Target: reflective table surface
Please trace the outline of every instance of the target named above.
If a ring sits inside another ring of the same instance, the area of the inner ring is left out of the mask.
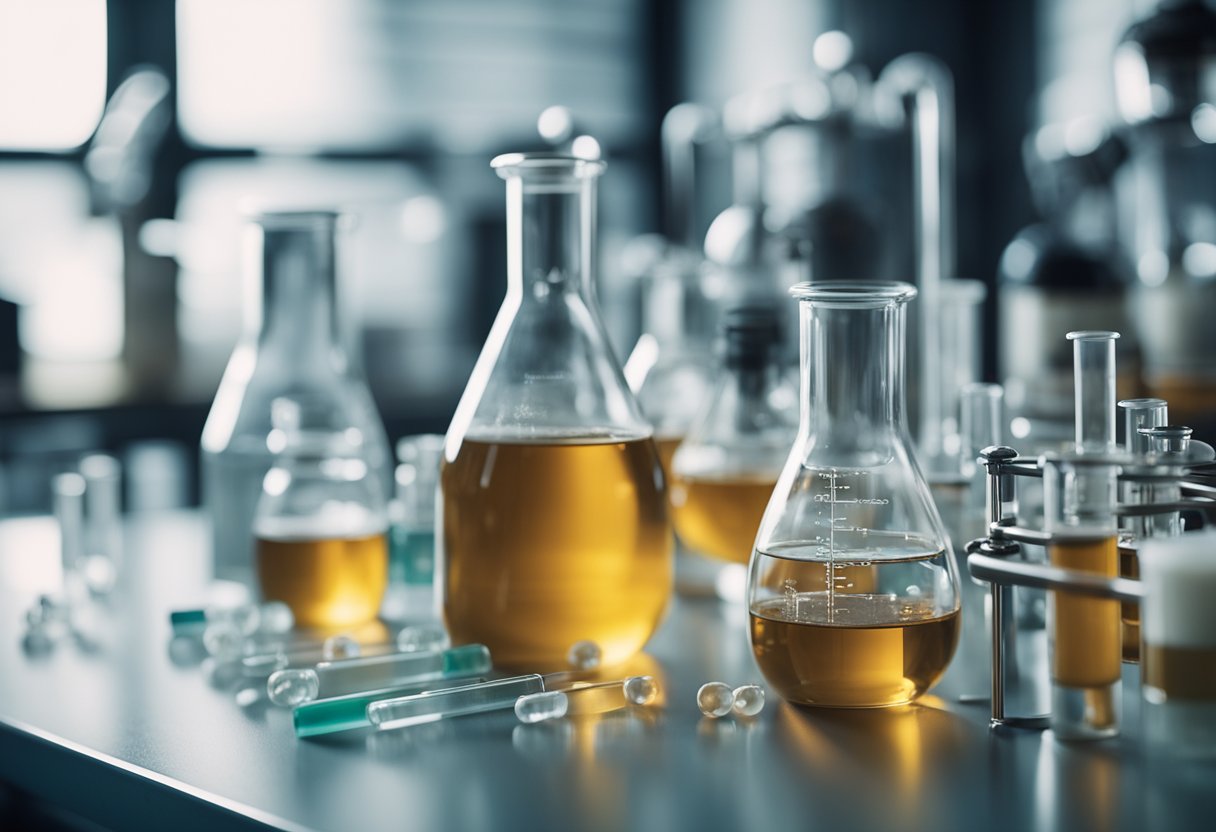
[[[111,829],[273,828],[330,830],[499,829],[926,829],[1211,829],[1216,822],[1216,765],[1145,758],[1138,735],[1138,675],[1131,665],[1125,673],[1124,734],[1119,740],[1063,745],[1048,732],[989,729],[982,589],[967,587],[963,644],[944,680],[916,705],[882,710],[831,711],[795,708],[770,696],[764,712],[753,722],[705,719],[695,706],[695,692],[705,681],[762,682],[749,652],[745,610],[707,598],[678,598],[638,665],[662,679],[664,705],[522,726],[510,711],[445,721],[387,733],[355,732],[314,740],[296,740],[289,713],[261,702],[242,708],[223,679],[209,677],[198,652],[171,642],[167,612],[201,604],[208,574],[206,528],[195,513],[153,515],[130,520],[120,587],[86,622],[88,638],[60,642],[47,654],[23,648],[24,611],[37,594],[55,586],[59,575],[55,525],[43,517],[0,522],[0,780]],[[1042,663],[1042,647],[1032,640],[1023,664]]]

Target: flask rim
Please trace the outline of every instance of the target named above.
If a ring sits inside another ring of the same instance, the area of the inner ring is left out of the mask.
[[[800,282],[789,289],[789,294],[800,302],[822,303],[855,308],[874,308],[906,303],[917,296],[918,290],[910,284],[901,282],[833,281]]]
[[[605,161],[577,157],[572,155],[543,152],[537,153],[514,152],[498,155],[492,159],[490,165],[503,179],[532,173],[551,176],[567,176],[579,179],[589,179],[597,177],[604,172],[606,165]]]

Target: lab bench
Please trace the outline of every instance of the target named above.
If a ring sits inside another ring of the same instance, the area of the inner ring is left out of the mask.
[[[450,720],[389,732],[358,731],[314,740],[296,740],[289,711],[262,705],[242,708],[223,686],[211,684],[195,658],[170,650],[169,610],[199,605],[209,574],[206,524],[200,514],[186,511],[148,514],[129,519],[121,584],[87,624],[88,639],[61,642],[44,655],[23,648],[24,610],[59,581],[57,533],[50,518],[21,518],[0,522],[0,782],[105,828],[383,830],[446,829],[828,829],[1209,829],[1216,814],[1216,765],[1146,758],[1139,740],[1137,668],[1125,665],[1124,736],[1099,743],[1062,745],[1048,732],[989,728],[987,652],[980,590],[967,587],[962,645],[944,679],[915,705],[879,710],[812,710],[785,705],[770,689],[767,707],[754,721],[704,719],[695,706],[695,692],[705,681],[762,682],[749,649],[745,610],[710,599],[676,597],[646,652],[664,689],[663,705],[523,726],[510,711]]]

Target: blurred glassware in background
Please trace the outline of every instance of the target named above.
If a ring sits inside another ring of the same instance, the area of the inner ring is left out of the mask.
[[[1144,373],[1148,394],[1168,400],[1172,418],[1207,434],[1216,428],[1216,331],[1210,312],[1216,305],[1216,93],[1211,84],[1211,66],[1216,57],[1216,12],[1198,0],[1166,1],[1126,31],[1113,56],[1115,91],[1119,114],[1127,124],[1132,157],[1127,175],[1120,182],[1121,242],[1135,272],[1134,297],[1135,322],[1144,351]]]
[[[202,434],[203,498],[211,520],[216,578],[249,582],[253,551],[253,514],[272,455],[266,443],[271,431],[271,401],[284,395],[319,402],[331,408],[330,424],[358,431],[362,445],[361,454],[384,493],[389,481],[390,457],[382,424],[366,386],[352,363],[342,334],[336,296],[335,254],[339,215],[329,212],[263,213],[250,229],[245,332],[230,360]]]
[[[674,106],[663,119],[662,130],[664,181],[664,236],[650,235],[633,240],[624,255],[635,262],[626,268],[642,280],[642,332],[623,368],[625,376],[655,431],[655,439],[665,472],[670,473],[671,456],[710,394],[712,369],[710,354],[716,312],[715,293],[701,255],[696,226],[696,149],[718,125],[714,111],[699,105],[685,103]]]
[[[389,583],[381,610],[381,617],[389,621],[427,621],[438,617],[438,598],[435,580],[435,558],[436,502],[444,442],[444,436],[433,434],[401,437],[396,446],[398,463],[395,473],[396,494],[389,504]]]
[[[1124,139],[1090,118],[1046,126],[1027,136],[1023,146],[1024,165],[1042,221],[1020,231],[1002,253],[998,275],[999,359],[1013,438],[1030,451],[1059,448],[1072,437],[1073,355],[1064,334],[1079,329],[1131,331],[1126,262],[1119,252],[1112,181],[1128,156]],[[1119,339],[1119,395],[1129,398],[1139,390],[1139,354],[1135,337]]]
[[[571,646],[586,639],[600,645],[606,665],[636,654],[656,628],[671,592],[671,533],[664,482],[650,427],[628,388],[600,318],[595,293],[596,182],[604,163],[550,154],[508,154],[492,162],[507,188],[507,294],[447,433],[441,480],[442,517],[439,539],[445,621],[454,643],[482,642],[489,646],[498,665],[563,666]]]
[[[727,309],[721,325],[718,369],[714,377],[713,392],[675,452],[670,468],[669,491],[673,520],[680,541],[687,549],[677,562],[677,587],[685,593],[685,557],[705,556],[717,561],[713,583],[714,593],[726,600],[743,603],[746,591],[746,568],[759,526],[796,433],[796,414],[789,408],[781,409],[782,368],[780,358],[782,315],[771,305]]]
[[[121,564],[122,552],[121,479],[121,465],[115,457],[99,453],[86,455],[80,462],[79,470],[85,481],[84,547],[82,569],[85,585],[96,595],[107,595],[114,587]]]
[[[326,390],[304,390],[274,399],[268,449],[273,455],[273,467],[266,473],[253,520],[258,584],[264,601],[282,601],[290,607],[297,625],[305,627],[342,627],[364,623],[376,617],[382,601],[388,577],[388,513],[381,471],[382,435],[366,435],[363,420],[355,421],[345,401]]]

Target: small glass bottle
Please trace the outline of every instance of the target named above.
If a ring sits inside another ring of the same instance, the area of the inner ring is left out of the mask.
[[[440,465],[443,452],[444,437],[435,433],[404,437],[397,442],[398,464],[395,475],[396,495],[389,505],[390,528],[389,543],[389,584],[381,611],[382,617],[390,621],[415,621],[434,620],[438,616],[434,577],[436,505]]]
[[[323,397],[280,398],[272,404],[273,429],[267,442],[275,463],[266,475],[253,524],[258,582],[264,601],[282,601],[290,607],[298,626],[328,628],[363,624],[376,616],[386,587],[388,570],[387,507],[381,483],[368,457],[369,449],[359,428],[344,423],[344,413]]]
[[[800,427],[761,524],[750,566],[748,590],[752,647],[758,666],[773,687],[791,703],[832,707],[877,707],[907,703],[924,692],[944,674],[958,643],[960,619],[959,583],[951,547],[913,452],[905,414],[905,311],[917,289],[904,283],[799,283],[790,293],[800,301],[802,394]]]
[[[249,583],[253,576],[253,516],[263,480],[273,461],[266,443],[271,430],[271,403],[278,396],[324,396],[343,412],[343,423],[361,431],[365,459],[386,488],[390,478],[390,461],[387,440],[369,391],[353,364],[339,325],[335,264],[339,216],[332,212],[283,212],[258,215],[248,231],[249,267],[245,302],[246,328],[230,359],[204,427],[201,444],[203,501],[212,522],[215,578]]]
[[[1073,740],[1107,738],[1118,734],[1121,685],[1121,613],[1118,601],[1053,591],[1049,593],[1049,633],[1051,652],[1052,709],[1051,726],[1057,738]],[[1119,468],[1104,457],[1076,453],[1044,456],[1038,461],[1043,474],[1045,528],[1052,536],[1047,552],[1052,566],[1114,578],[1118,573],[1117,527],[1114,509]]]
[[[486,643],[499,666],[564,666],[571,647],[584,640],[597,643],[604,665],[617,664],[640,650],[657,626],[672,589],[672,539],[665,483],[651,431],[624,379],[597,309],[594,286],[595,179],[603,172],[603,162],[544,154],[512,154],[496,158],[492,165],[507,184],[508,284],[506,296],[447,433],[441,477],[442,522],[438,528],[444,617],[453,643]]]
[[[728,309],[722,325],[721,363],[712,395],[673,458],[670,483],[674,525],[682,543],[693,552],[742,567],[748,562],[761,520],[793,440],[795,426],[790,415],[774,406],[773,395],[782,385],[780,320],[773,306],[753,306]]]

